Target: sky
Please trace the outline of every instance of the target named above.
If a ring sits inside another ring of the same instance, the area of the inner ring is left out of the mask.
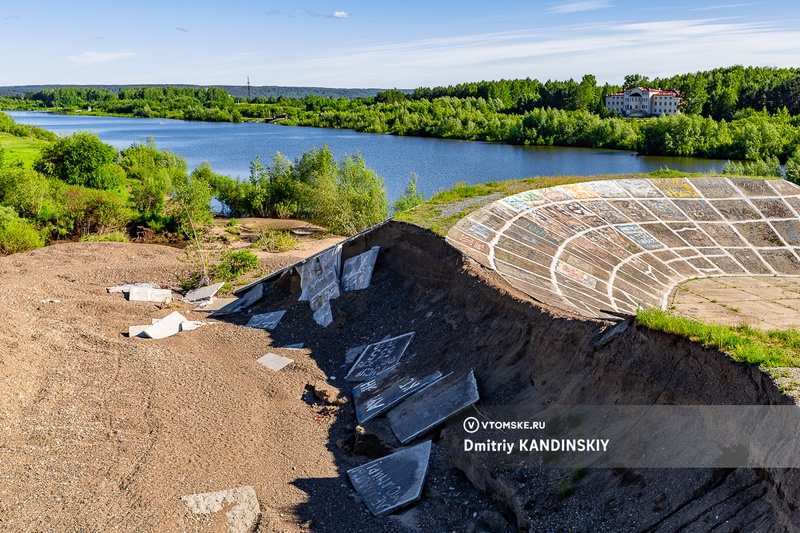
[[[252,85],[411,89],[485,80],[521,78],[579,80],[586,73],[595,75],[599,83],[622,84],[625,75],[635,73],[654,78],[734,65],[800,68],[800,3],[795,0],[751,1],[699,1],[557,0],[545,1],[405,0],[397,2],[346,0],[257,1],[247,0],[175,2],[171,0],[126,2],[64,1],[15,2],[0,0],[0,86],[51,84],[161,84],[246,85],[248,76]]]

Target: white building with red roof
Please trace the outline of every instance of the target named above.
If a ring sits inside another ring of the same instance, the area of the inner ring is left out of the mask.
[[[632,87],[617,93],[610,94],[605,97],[605,104],[608,111],[616,110],[620,116],[639,118],[676,114],[680,112],[681,92],[675,89],[668,89],[664,90],[655,88]]]

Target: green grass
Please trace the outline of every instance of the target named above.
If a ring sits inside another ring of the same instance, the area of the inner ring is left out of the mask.
[[[25,168],[32,168],[33,163],[39,155],[41,149],[50,143],[46,141],[24,137],[19,137],[9,134],[0,132],[0,148],[5,149],[5,158],[7,163],[17,161],[21,161]]]
[[[295,249],[300,242],[286,230],[278,230],[268,229],[260,233],[260,238],[251,244],[251,248],[260,249],[271,253],[286,252]]]
[[[440,235],[445,235],[463,217],[496,199],[529,190],[590,181],[632,178],[710,177],[708,174],[691,174],[665,169],[645,174],[573,176],[537,177],[497,182],[490,182],[474,185],[459,183],[449,189],[437,192],[429,200],[410,210],[401,212],[395,215],[394,220],[408,222],[429,229]]]
[[[640,324],[653,329],[677,334],[716,348],[730,355],[736,361],[759,365],[766,368],[787,367],[800,367],[800,330],[761,330],[745,325],[734,327],[703,323],[690,319],[677,316],[668,311],[654,308],[637,312],[637,319]]]
[[[115,231],[105,234],[90,234],[83,236],[78,240],[81,242],[130,242],[128,235],[121,231]]]

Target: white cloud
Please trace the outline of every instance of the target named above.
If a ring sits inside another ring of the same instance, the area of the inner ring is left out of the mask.
[[[175,27],[174,29],[177,31],[185,33],[189,33],[189,30],[185,28],[181,27]]]
[[[349,18],[350,16],[349,12],[343,11],[336,11],[332,14],[334,18]]]
[[[69,61],[78,64],[95,64],[111,62],[134,57],[140,54],[135,53],[125,52],[108,53],[88,52],[84,52],[74,56],[68,56]]]
[[[795,66],[800,62],[800,30],[775,23],[739,23],[716,19],[699,19],[636,23],[598,23],[426,39],[368,46],[359,48],[332,48],[312,59],[294,60],[273,67],[291,78],[295,84],[323,84],[328,86],[399,87],[429,86],[489,79],[535,77],[541,80],[578,78],[587,73],[594,73],[600,82],[621,83],[626,74],[638,72],[649,77],[661,77],[737,64]]]
[[[690,9],[690,11],[705,11],[721,9],[728,9],[758,5],[754,3],[738,3],[736,4],[725,4],[700,7]]]
[[[574,13],[602,9],[611,7],[611,2],[608,0],[591,0],[587,1],[573,2],[557,4],[546,10],[551,13]]]

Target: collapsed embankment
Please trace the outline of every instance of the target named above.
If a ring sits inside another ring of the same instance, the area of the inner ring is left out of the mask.
[[[416,354],[409,366],[419,369],[464,372],[474,368],[483,405],[613,404],[760,405],[791,403],[757,367],[734,362],[726,355],[683,338],[634,325],[600,349],[593,346],[614,323],[580,318],[539,305],[429,232],[406,224],[390,223],[345,245],[344,259],[377,245],[382,246],[371,287],[361,293],[346,293],[334,303],[334,324],[311,339],[312,352],[322,357],[323,370],[343,373],[341,355],[361,337],[370,342],[411,330],[417,332],[410,351]],[[800,481],[794,471],[679,469],[587,469],[576,476],[568,472],[544,469],[490,469],[459,449],[454,427],[433,432],[441,435],[444,459],[465,473],[470,481],[496,501],[512,524],[520,529],[589,531],[606,530],[727,530],[770,531],[795,529],[800,523],[800,514],[795,509],[800,499]],[[292,306],[300,289],[296,274],[275,285],[287,292],[273,294],[270,308],[278,302]],[[384,426],[367,424],[367,432],[374,432],[389,449],[398,446]],[[290,319],[278,336],[289,333],[297,324]],[[568,477],[570,491],[559,490]]]
[[[777,531],[797,529],[800,483],[794,470],[633,470],[587,469],[579,474],[550,469],[489,469],[458,449],[454,426],[438,427],[421,437],[434,439],[428,475],[421,502],[390,517],[372,517],[350,484],[345,471],[399,447],[384,416],[370,421],[359,432],[352,404],[326,405],[312,392],[324,385],[351,399],[350,386],[344,383],[346,349],[410,331],[417,332],[403,362],[419,369],[461,373],[474,369],[483,405],[612,404],[772,404],[788,402],[762,372],[685,339],[633,326],[598,350],[593,347],[613,323],[583,319],[540,306],[424,229],[392,222],[344,244],[344,258],[381,245],[371,287],[332,300],[333,324],[325,329],[315,324],[307,302],[299,302],[299,276],[290,274],[276,281],[251,312],[288,311],[272,333],[245,327],[247,312],[164,340],[129,338],[122,332],[178,309],[193,321],[206,319],[188,305],[130,302],[104,289],[123,282],[154,281],[177,290],[180,251],[164,247],[115,243],[69,243],[0,259],[0,314],[0,479],[0,529],[14,531],[207,531],[219,523],[189,514],[180,496],[246,485],[253,486],[263,513],[257,531],[378,532],[410,531],[634,531],[719,530]],[[295,361],[277,373],[255,363],[269,350]],[[304,341],[303,351],[281,348]]]

